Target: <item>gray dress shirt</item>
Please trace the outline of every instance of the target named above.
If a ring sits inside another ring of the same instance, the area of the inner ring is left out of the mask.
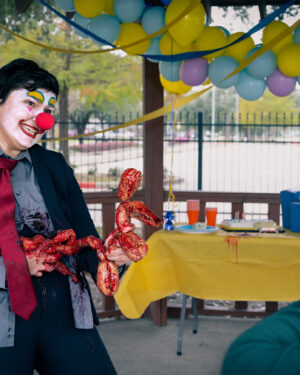
[[[19,162],[11,172],[11,180],[15,201],[15,216],[16,228],[19,233],[23,230],[25,225],[34,233],[51,237],[54,233],[54,227],[41,193],[37,179],[34,172],[29,151],[22,151],[15,160],[19,160]],[[0,347],[9,346],[14,346],[15,314],[11,311],[10,304],[9,294],[5,284],[6,276],[5,266],[2,258],[0,255]],[[76,328],[87,329],[93,328],[93,320],[90,297],[86,288],[82,288],[80,284],[74,284],[71,277],[69,278],[74,320]],[[65,262],[72,272],[75,272],[75,260],[71,255]],[[0,150],[0,157],[7,157],[4,153]]]

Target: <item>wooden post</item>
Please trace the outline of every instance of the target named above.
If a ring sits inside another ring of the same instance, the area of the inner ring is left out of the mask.
[[[162,217],[163,211],[163,139],[164,135],[163,120],[163,116],[149,121],[144,126],[144,166],[143,171],[144,193],[144,202],[157,216]],[[163,93],[163,88],[160,82],[158,64],[144,59],[143,64],[143,92],[144,114],[149,113],[163,106],[164,102]],[[162,313],[166,316],[166,303],[161,300],[151,304],[151,308],[148,310],[153,320],[156,325],[166,325],[166,317],[162,319]],[[144,231],[145,239],[149,238],[151,234],[157,230],[156,228],[145,226]]]

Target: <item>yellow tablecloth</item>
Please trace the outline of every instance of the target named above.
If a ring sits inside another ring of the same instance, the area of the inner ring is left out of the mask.
[[[165,297],[177,291],[203,299],[282,301],[292,301],[300,299],[300,235],[295,233],[259,235],[253,235],[229,238],[228,236],[239,236],[239,233],[230,234],[221,230],[213,234],[189,234],[176,231],[159,231],[153,234],[147,242],[149,249],[148,255],[141,261],[131,264],[122,281],[118,293],[114,296],[120,309],[125,316],[132,319],[139,318],[150,303]]]

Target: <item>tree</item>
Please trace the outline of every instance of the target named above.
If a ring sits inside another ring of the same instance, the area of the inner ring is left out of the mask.
[[[2,65],[15,58],[20,57],[31,58],[56,75],[60,84],[59,107],[59,118],[62,125],[60,129],[60,137],[66,137],[68,133],[68,125],[69,93],[78,90],[81,94],[80,100],[88,109],[94,102],[104,110],[118,107],[122,109],[138,105],[142,98],[141,66],[140,59],[122,54],[105,53],[91,54],[76,54],[60,53],[35,46],[16,37],[8,38],[3,34],[2,41],[8,41],[0,46],[0,61]],[[39,7],[34,3],[30,8],[31,15],[26,16],[30,22],[22,24],[17,22],[15,27],[20,29],[21,34],[28,38],[51,46],[69,49],[87,50],[97,50],[97,46],[89,39],[79,37],[71,27],[57,17],[52,18],[52,22],[48,22],[48,18],[44,19],[35,19],[34,17]],[[64,141],[60,143],[60,148],[68,160],[68,144]]]

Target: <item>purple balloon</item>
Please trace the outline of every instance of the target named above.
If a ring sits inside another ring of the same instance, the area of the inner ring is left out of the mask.
[[[181,68],[181,80],[187,85],[192,86],[196,86],[202,84],[207,79],[208,75],[208,65],[209,65],[207,60],[203,58],[196,58],[198,59],[186,60],[188,61],[183,61]]]
[[[267,78],[267,86],[272,93],[277,96],[282,97],[287,96],[292,93],[295,88],[296,84],[296,77],[291,77],[284,74],[277,68],[274,73]]]

